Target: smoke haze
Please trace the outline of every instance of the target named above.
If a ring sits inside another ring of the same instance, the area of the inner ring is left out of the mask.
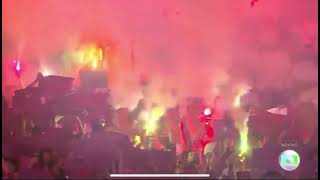
[[[136,104],[138,98],[144,93],[153,100],[169,106],[175,104],[176,100],[189,96],[204,96],[210,101],[217,95],[225,96],[227,103],[231,104],[230,95],[234,96],[243,86],[253,86],[259,88],[295,88],[297,81],[309,82],[313,84],[313,89],[318,89],[317,69],[318,45],[318,0],[260,0],[251,8],[249,0],[189,0],[137,0],[133,1],[121,0],[15,0],[3,0],[2,64],[3,70],[3,91],[7,96],[6,86],[18,86],[19,82],[11,68],[12,59],[20,59],[25,71],[22,77],[22,81],[27,84],[34,80],[37,72],[42,71],[44,66],[54,74],[75,76],[77,72],[68,63],[68,59],[64,56],[65,52],[71,51],[83,42],[91,42],[101,44],[111,44],[112,53],[106,55],[109,60],[115,62],[113,68],[109,69],[111,88],[116,104],[124,106]],[[150,82],[148,88],[142,93],[139,82],[142,76],[147,78]],[[310,90],[311,94],[303,95],[308,102],[317,99],[317,94]],[[131,54],[134,49],[134,62]]]

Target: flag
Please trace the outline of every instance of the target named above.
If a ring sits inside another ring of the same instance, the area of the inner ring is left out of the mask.
[[[286,107],[274,107],[276,108],[272,108],[266,111],[273,114],[283,115],[286,116],[288,113],[288,108]]]
[[[285,110],[272,109],[271,112],[257,109],[255,113],[255,115],[249,117],[249,121],[247,123],[249,130],[252,134],[257,134],[261,135],[265,137],[276,137],[280,135],[282,131],[288,128],[290,123],[288,116],[282,114],[285,114]]]
[[[187,145],[187,143],[185,133],[185,127],[183,121],[181,121],[180,124],[180,130],[182,141],[183,146],[186,147]]]
[[[182,120],[180,123],[180,132],[183,146],[185,150],[189,150],[191,147],[191,140],[188,128]]]

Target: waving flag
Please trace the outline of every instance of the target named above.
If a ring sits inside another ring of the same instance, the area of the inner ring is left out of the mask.
[[[266,111],[273,114],[284,115],[286,116],[288,113],[288,108],[286,107],[281,108],[283,107],[275,107],[277,108],[272,108]]]

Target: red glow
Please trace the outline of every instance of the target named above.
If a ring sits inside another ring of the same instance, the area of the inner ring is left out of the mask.
[[[19,60],[16,64],[16,68],[15,66],[16,71],[20,72],[19,71],[21,70],[21,66]]]
[[[21,62],[19,61],[14,60],[13,63],[15,73],[18,78],[20,78],[21,73],[22,69]]]
[[[205,108],[205,110],[203,112],[205,116],[208,116],[212,114],[210,113],[212,113],[210,108]]]

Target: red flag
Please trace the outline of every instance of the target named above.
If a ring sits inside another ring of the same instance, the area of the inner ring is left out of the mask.
[[[185,134],[185,130],[184,127],[185,129],[183,121],[180,121],[180,127],[181,135],[183,143],[183,146],[186,147],[187,147],[187,143]]]

